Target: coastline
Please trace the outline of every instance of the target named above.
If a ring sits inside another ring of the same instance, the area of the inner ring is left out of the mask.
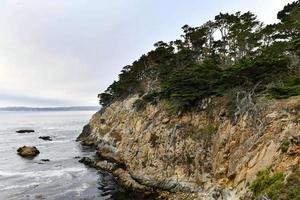
[[[82,132],[77,139],[84,145],[93,145],[96,149],[96,159],[87,158],[81,161],[92,167],[111,172],[117,179],[120,184],[126,188],[146,192],[157,192],[161,198],[170,199],[222,199],[226,200],[242,198],[246,198],[249,194],[247,187],[253,180],[258,172],[263,169],[272,166],[272,169],[277,170],[281,167],[288,171],[300,158],[295,155],[291,156],[280,152],[280,144],[287,138],[296,137],[299,124],[293,122],[298,115],[293,109],[299,105],[299,97],[295,97],[285,100],[267,101],[263,99],[259,100],[255,106],[259,108],[259,111],[241,115],[237,121],[233,122],[229,115],[230,112],[226,106],[226,97],[217,97],[205,100],[200,111],[196,111],[177,116],[171,117],[159,106],[148,105],[143,111],[136,111],[133,107],[133,103],[140,97],[132,96],[124,100],[116,102],[94,114],[88,125],[84,127]],[[282,124],[283,116],[287,116],[287,112],[289,117]],[[277,131],[280,137],[275,136],[273,131]],[[257,123],[257,119],[262,120],[263,124]]]

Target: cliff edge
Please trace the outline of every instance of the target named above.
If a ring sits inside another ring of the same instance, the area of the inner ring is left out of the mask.
[[[104,91],[98,95],[99,101],[103,108],[95,114],[78,139],[85,145],[95,145],[97,149],[97,159],[84,158],[83,162],[93,167],[107,170],[113,173],[125,187],[143,191],[158,192],[162,199],[219,199],[300,200],[300,170],[299,166],[300,150],[300,14],[300,0],[298,0],[286,5],[277,15],[278,23],[267,25],[259,21],[256,15],[250,12],[220,13],[213,19],[197,27],[183,26],[183,34],[180,39],[168,42],[160,41],[154,44],[154,49],[143,55],[130,65],[124,66],[117,79]]]
[[[78,138],[83,144],[93,145],[97,147],[98,160],[89,160],[89,164],[97,168],[108,170],[116,176],[121,184],[129,188],[148,191],[160,191],[163,196],[169,199],[178,199],[182,198],[191,199],[244,199],[250,195],[248,187],[255,179],[260,170],[269,169],[273,172],[282,172],[287,175],[299,166],[300,152],[300,96],[293,97],[283,100],[273,100],[262,98],[256,98],[255,102],[246,95],[242,98],[236,97],[234,106],[228,101],[230,95],[222,97],[213,97],[204,99],[197,110],[179,114],[174,116],[167,113],[162,104],[153,105],[149,104],[141,110],[135,109],[134,104],[139,98],[136,94],[121,101],[117,101],[97,112],[85,127],[82,133]]]

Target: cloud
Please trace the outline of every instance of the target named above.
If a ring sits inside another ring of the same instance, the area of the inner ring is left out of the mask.
[[[42,1],[30,0],[2,0],[0,6],[0,107],[8,104],[57,106],[55,105],[94,105],[98,104],[97,93],[103,91],[117,76],[122,67],[131,63],[141,55],[151,49],[154,42],[161,40],[169,41],[180,37],[181,32],[180,27],[185,24],[198,25],[212,18],[219,12],[234,12],[240,10],[246,11],[250,10],[258,15],[261,20],[271,23],[275,21],[277,11],[290,1],[286,0],[271,0],[261,1],[231,0],[229,4],[226,0],[180,1],[167,0],[163,1],[155,0],[130,0],[126,1],[120,0],[91,0],[87,1],[81,0],[46,0]]]

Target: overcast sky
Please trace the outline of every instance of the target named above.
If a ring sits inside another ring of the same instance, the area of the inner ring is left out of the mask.
[[[123,66],[130,64],[144,53],[152,49],[153,44],[160,40],[169,41],[179,38],[181,34],[181,28],[185,23],[193,26],[200,25],[210,19],[220,12],[252,11],[257,14],[259,19],[266,23],[272,23],[276,21],[276,14],[283,6],[293,0],[166,0],[0,0],[0,106],[59,106],[82,105],[98,105],[97,94],[105,90],[117,77]]]

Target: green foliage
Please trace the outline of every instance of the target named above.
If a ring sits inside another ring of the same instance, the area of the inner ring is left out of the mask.
[[[276,76],[281,72],[285,70],[288,63],[283,59],[277,59],[258,57],[254,59],[244,59],[232,67],[224,70],[222,74],[221,81],[222,87],[228,88],[232,88],[236,86],[252,86],[256,83],[260,81],[261,82],[268,82],[272,81],[272,77]]]
[[[218,127],[217,127],[213,125],[209,124],[207,127],[207,130],[209,134],[214,134],[218,131]]]
[[[138,99],[133,103],[133,107],[138,111],[144,110],[147,104],[148,103],[144,100],[142,99]]]
[[[253,193],[254,197],[257,198],[261,195],[266,195],[270,198],[273,199],[273,197],[277,194],[273,194],[279,191],[280,189],[280,188],[284,187],[284,174],[282,173],[276,173],[272,175],[271,176],[270,170],[263,170],[258,173],[257,176],[256,180],[254,180],[250,187],[250,189]]]
[[[299,0],[297,1],[292,2],[294,3],[290,3],[285,6],[284,6],[283,10],[282,10],[277,14],[277,18],[283,22],[287,22],[296,19],[294,18],[299,16],[294,12],[297,12],[299,8],[300,4],[300,1]]]
[[[287,178],[286,182],[287,182],[285,190],[283,187],[283,191],[281,195],[281,199],[285,199],[298,200],[300,199],[300,186],[299,188],[300,182],[300,169],[299,167],[296,171],[289,176]]]
[[[169,115],[175,115],[179,113],[180,109],[176,104],[174,104],[168,100],[165,100],[165,99],[161,101],[161,105],[164,110],[166,110]]]
[[[280,148],[283,153],[286,153],[287,152],[290,145],[290,141],[289,140],[285,140],[281,145],[281,147]]]
[[[296,170],[291,174],[287,177],[282,173],[277,173],[271,174],[270,170],[266,170],[260,171],[257,175],[257,177],[253,182],[250,187],[250,189],[253,193],[253,195],[254,199],[258,199],[262,195],[266,196],[271,199],[286,200],[299,200],[300,198],[300,170],[299,168]]]
[[[211,124],[208,125],[200,129],[197,128],[191,125],[190,125],[186,127],[185,126],[183,138],[185,139],[190,138],[195,141],[204,140],[208,140],[217,132],[218,128],[218,127]]]
[[[174,105],[179,109],[182,110],[186,109],[197,102],[200,99],[210,95],[214,93],[214,89],[219,77],[219,72],[214,63],[208,61],[200,65],[195,65],[189,66],[184,69],[176,71],[166,80],[162,84],[162,89],[161,94],[163,98],[167,99]]]
[[[111,94],[107,93],[102,93],[98,95],[99,101],[100,104],[105,107],[106,106],[107,106],[112,102],[113,98],[113,96]]]
[[[233,14],[221,13],[212,20],[198,27],[182,26],[183,32],[182,38],[168,43],[160,41],[155,44],[155,48],[135,61],[131,65],[125,66],[119,75],[119,79],[109,86],[107,90],[99,95],[101,105],[106,106],[116,100],[121,99],[133,94],[146,93],[142,99],[146,102],[136,102],[137,107],[142,107],[147,103],[156,104],[160,101],[169,113],[176,114],[180,111],[185,111],[197,106],[202,99],[212,95],[222,95],[230,89],[244,87],[251,87],[259,82],[260,86],[259,90],[263,91],[270,82],[285,80],[287,76],[296,75],[289,68],[289,59],[296,55],[300,56],[300,0],[286,6],[278,14],[279,23],[265,26],[257,20],[257,16],[250,12],[243,13],[237,12]],[[299,94],[299,84],[285,81],[283,85],[271,89],[270,94],[276,98],[285,98]],[[147,93],[152,84],[147,83],[154,83],[157,90]],[[220,38],[215,36],[220,34]]]
[[[292,41],[292,45],[291,50],[293,50],[298,56],[299,58],[300,56],[300,37]]]
[[[159,93],[154,91],[155,92],[151,92],[143,96],[143,100],[145,100],[145,101],[150,103],[151,104],[155,105],[159,102],[159,98],[160,94]]]
[[[195,157],[195,156],[188,154],[186,156],[186,160],[187,164],[189,164],[190,165],[194,163]]]
[[[270,93],[273,98],[280,99],[288,98],[288,97],[300,95],[300,76],[291,76],[293,77],[288,77],[283,83],[283,84],[276,86],[270,89]]]

